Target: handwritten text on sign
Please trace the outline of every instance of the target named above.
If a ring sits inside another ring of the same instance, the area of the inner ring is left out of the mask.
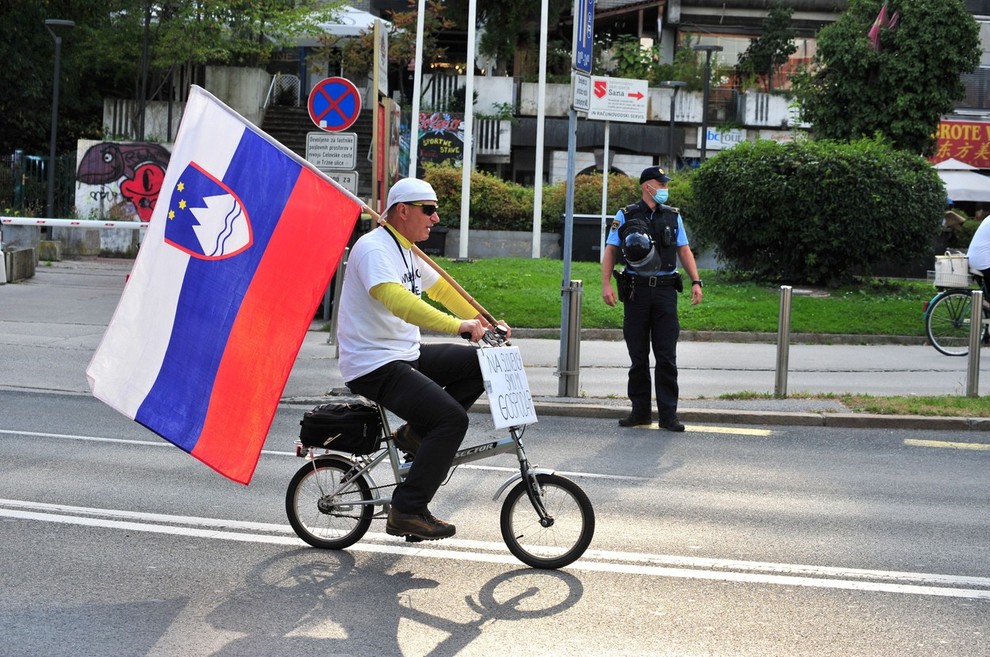
[[[535,423],[538,421],[519,349],[514,347],[479,348],[479,359],[486,390],[495,427],[500,429],[509,427]]]

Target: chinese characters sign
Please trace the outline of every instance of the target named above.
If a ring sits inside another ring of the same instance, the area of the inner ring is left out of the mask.
[[[931,161],[936,163],[949,159],[955,159],[978,168],[990,168],[990,123],[978,122],[950,121],[942,121],[939,125],[936,133],[937,145]]]

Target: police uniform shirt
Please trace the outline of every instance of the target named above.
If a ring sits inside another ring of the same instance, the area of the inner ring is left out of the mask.
[[[613,245],[621,251],[621,243],[619,237],[619,229],[625,222],[624,212],[621,208],[616,214],[606,241],[606,245]],[[678,212],[677,217],[677,233],[676,248],[689,245],[689,243],[680,214]],[[658,271],[648,272],[632,269],[628,271],[643,276],[662,276],[672,274],[676,272],[676,267],[669,271]],[[652,224],[656,209],[652,210],[646,216]]]

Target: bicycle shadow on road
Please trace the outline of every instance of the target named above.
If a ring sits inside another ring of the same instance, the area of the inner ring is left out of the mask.
[[[206,621],[219,632],[238,637],[211,654],[215,657],[247,657],[291,653],[294,657],[348,655],[390,655],[413,654],[437,657],[455,656],[481,636],[488,625],[551,616],[571,608],[583,597],[583,586],[576,577],[566,572],[523,569],[500,574],[485,582],[476,593],[465,596],[463,606],[453,599],[441,601],[440,607],[448,611],[443,616],[416,608],[420,606],[439,606],[434,593],[426,601],[414,592],[441,588],[441,582],[404,570],[390,573],[387,562],[398,563],[402,556],[375,555],[368,567],[358,566],[352,553],[304,548],[275,555],[257,566],[242,585],[208,615]]]

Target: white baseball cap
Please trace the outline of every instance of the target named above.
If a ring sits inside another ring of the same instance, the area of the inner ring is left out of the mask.
[[[390,188],[387,199],[387,210],[398,203],[403,203],[429,201],[437,202],[437,196],[435,191],[429,183],[423,180],[415,178],[403,178],[398,181]]]

